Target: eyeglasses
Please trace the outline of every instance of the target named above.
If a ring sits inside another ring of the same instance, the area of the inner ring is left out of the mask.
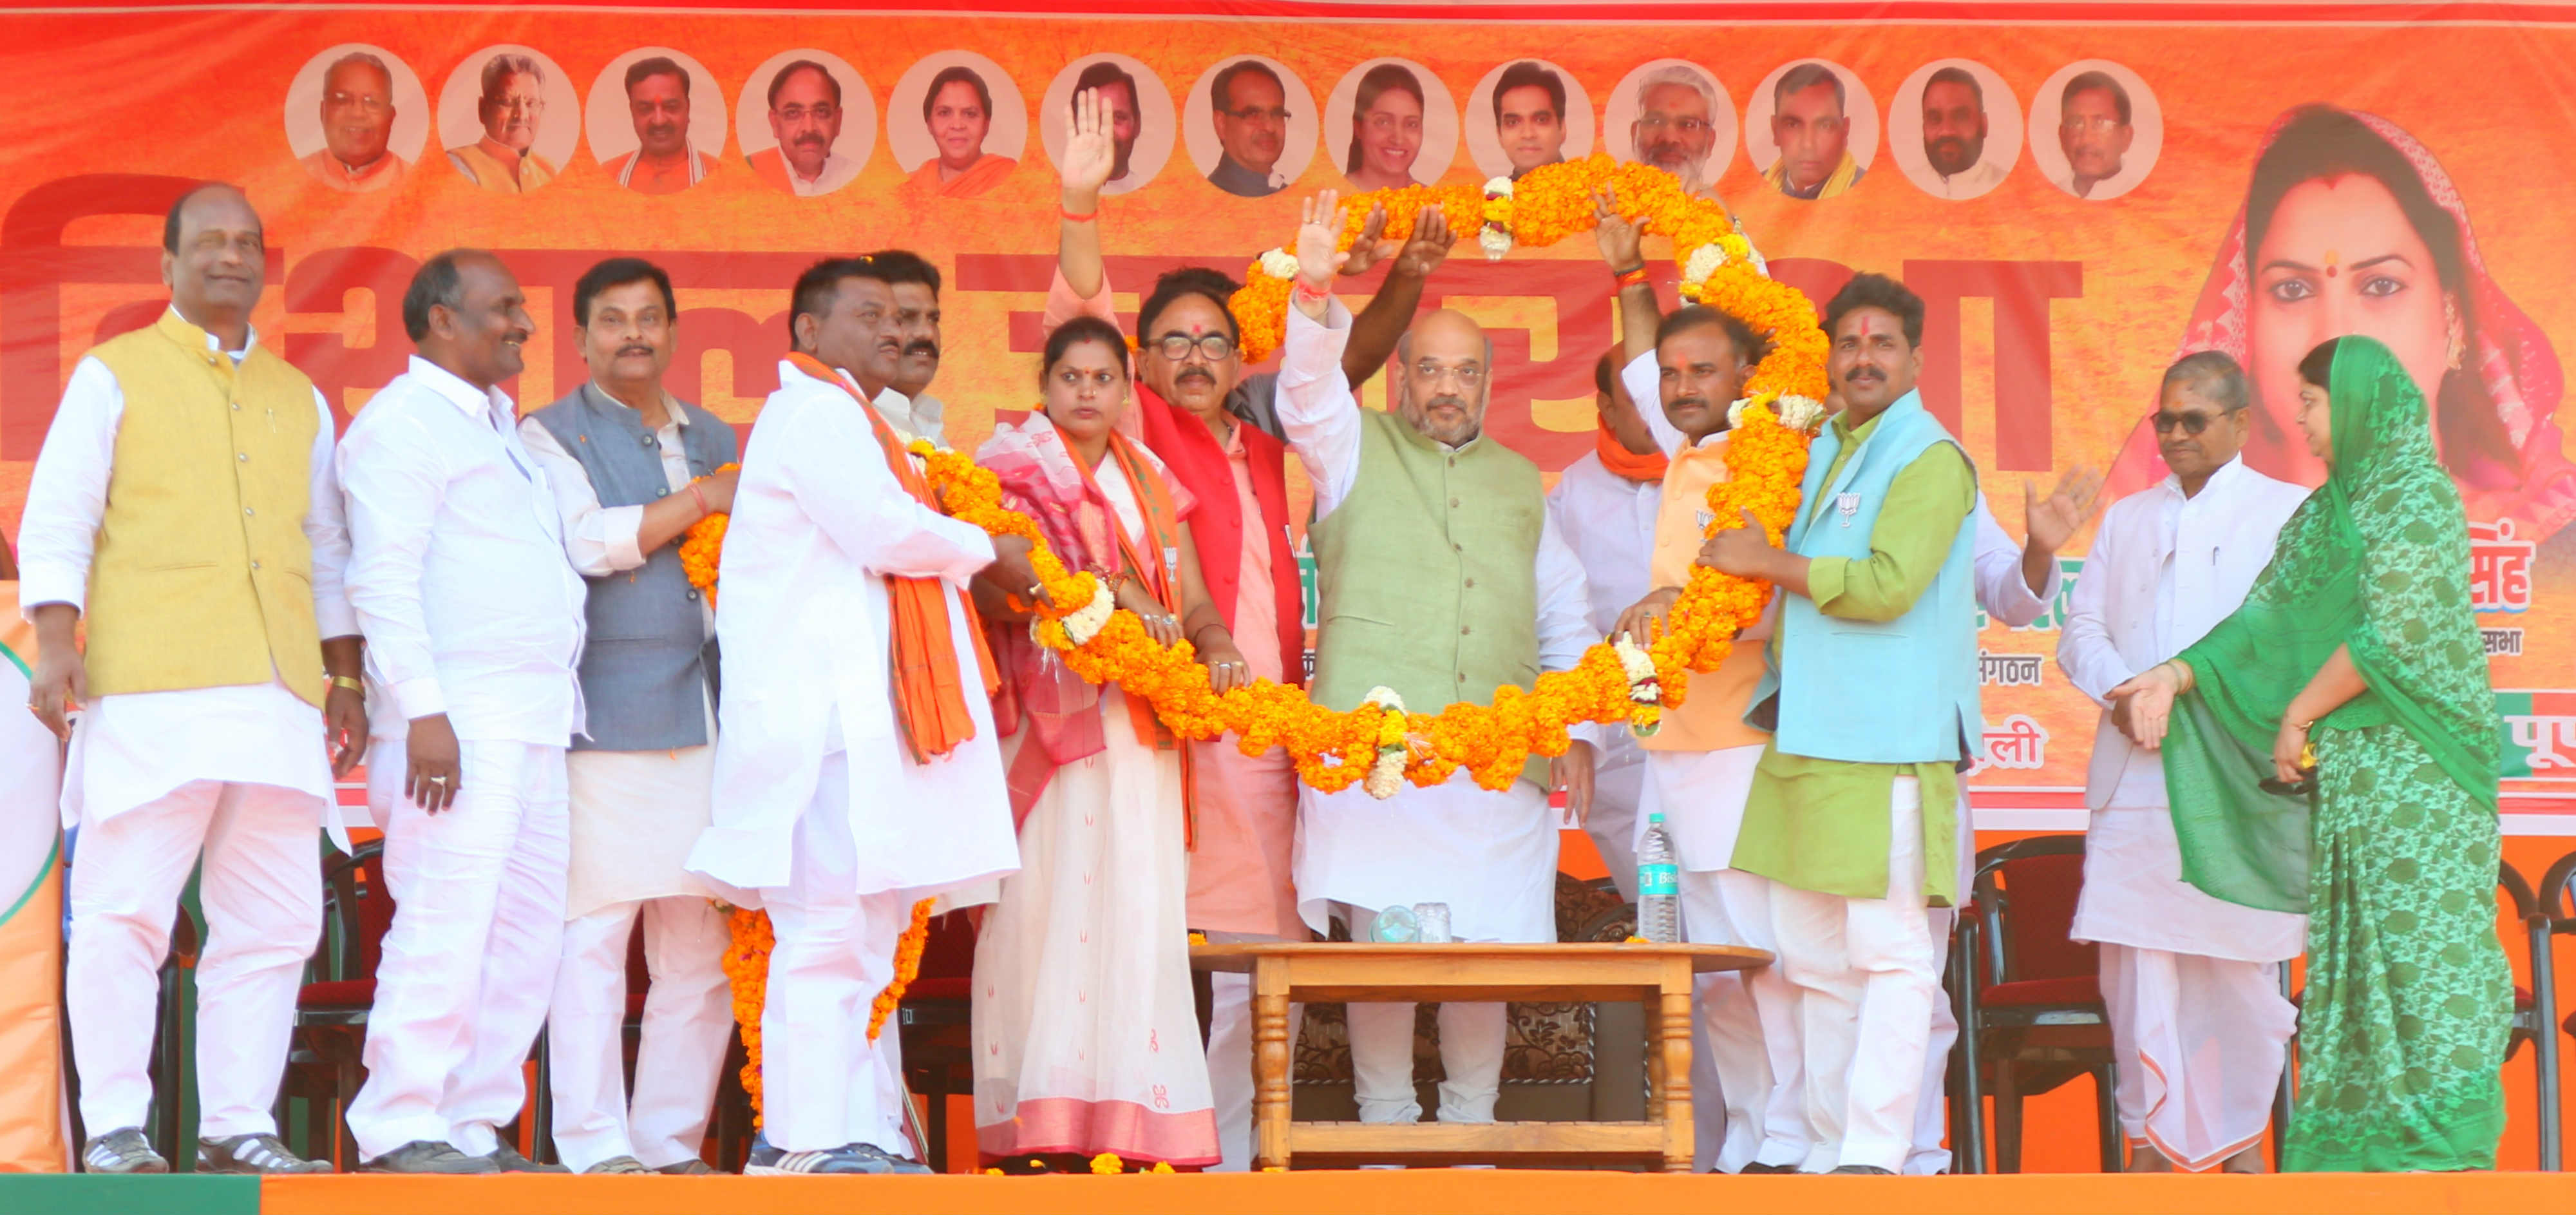
[[[1445,377],[1453,376],[1462,387],[1474,388],[1484,380],[1485,368],[1478,363],[1466,363],[1453,366],[1444,365],[1428,358],[1416,363],[1412,369],[1415,377],[1424,382],[1435,382]]]
[[[1669,126],[1686,135],[1693,135],[1711,128],[1712,124],[1709,120],[1691,116],[1670,117],[1660,113],[1649,112],[1636,119],[1636,123],[1645,130],[1660,131]]]
[[[2110,116],[2093,116],[2089,117],[2069,117],[2061,120],[2061,131],[2068,134],[2080,134],[2088,131],[2096,135],[2107,134],[2126,124],[2117,118]]]
[[[2203,433],[2211,423],[2228,414],[2196,413],[2173,413],[2158,411],[2148,417],[2153,428],[2158,435],[2170,434],[2177,430],[2188,436],[2197,436]]]
[[[1234,341],[1222,334],[1207,334],[1194,339],[1185,334],[1167,334],[1156,341],[1156,348],[1166,360],[1177,363],[1186,360],[1194,348],[1209,362],[1222,362],[1234,353]]]
[[[1247,106],[1239,109],[1218,111],[1240,121],[1248,122],[1265,120],[1272,123],[1285,123],[1293,117],[1292,113],[1286,108]]]
[[[790,124],[800,123],[809,117],[818,122],[831,122],[838,112],[838,108],[828,103],[819,103],[809,108],[792,104],[773,112],[781,121]]]
[[[353,93],[344,91],[332,91],[325,96],[326,104],[335,108],[347,108],[354,107],[371,114],[382,114],[392,107],[389,99],[378,95]]]

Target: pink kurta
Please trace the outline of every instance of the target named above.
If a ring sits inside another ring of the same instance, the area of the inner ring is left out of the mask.
[[[1305,939],[1309,934],[1298,913],[1291,872],[1296,823],[1296,779],[1293,764],[1283,748],[1274,748],[1257,757],[1245,757],[1231,737],[1195,743],[1193,782],[1197,835],[1189,866],[1188,917],[1192,929]],[[1280,524],[1263,517],[1238,425],[1225,444],[1245,526],[1239,552],[1239,577],[1232,632],[1254,678],[1285,682],[1277,647],[1264,642],[1277,634],[1275,595],[1267,543],[1255,543]]]

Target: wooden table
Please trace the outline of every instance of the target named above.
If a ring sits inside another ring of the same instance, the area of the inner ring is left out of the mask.
[[[1772,961],[1764,950],[1719,945],[1578,943],[1486,944],[1263,942],[1193,945],[1191,954],[1198,969],[1251,974],[1253,986],[1256,1168],[1308,1163],[1419,1163],[1650,1160],[1669,1172],[1687,1172],[1692,1166],[1694,1135],[1690,1073],[1693,975],[1752,968]],[[1648,1120],[1641,1122],[1559,1122],[1366,1124],[1355,1122],[1296,1122],[1291,1119],[1289,1012],[1290,1002],[1638,1002],[1645,1005],[1650,1029]]]

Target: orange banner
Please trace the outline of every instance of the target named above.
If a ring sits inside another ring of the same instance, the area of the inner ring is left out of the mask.
[[[270,268],[258,327],[350,414],[405,364],[398,296],[420,258],[458,244],[499,250],[528,287],[540,330],[515,395],[543,405],[577,382],[566,288],[601,255],[639,252],[670,268],[683,306],[673,390],[747,426],[775,381],[791,278],[819,255],[899,245],[943,267],[946,360],[932,387],[961,446],[1034,399],[1038,314],[1058,227],[1053,149],[1078,82],[1121,96],[1122,165],[1103,207],[1113,282],[1129,293],[1174,264],[1241,267],[1292,235],[1296,198],[1323,186],[1475,182],[1553,156],[1603,151],[1674,166],[1734,207],[1778,274],[1822,300],[1856,269],[1898,274],[1928,301],[1922,391],[1974,454],[1996,513],[2018,533],[2025,485],[2081,463],[2109,467],[2124,494],[2164,475],[2143,424],[2162,368],[2183,350],[2226,348],[2248,362],[2258,399],[2254,467],[2311,484],[2320,476],[2290,424],[2295,359],[2322,337],[2364,331],[2390,342],[2436,401],[2437,430],[2477,526],[2473,573],[2505,716],[2509,824],[2521,832],[2576,830],[2576,485],[2558,409],[2565,385],[2552,337],[2576,318],[2564,261],[2576,227],[2557,189],[2576,162],[2576,26],[2546,10],[2076,6],[1972,22],[1947,9],[1656,10],[1652,24],[1621,8],[1318,5],[1063,17],[1012,11],[830,16],[670,7],[508,12],[315,6],[0,12],[0,95],[14,124],[0,189],[0,520],[13,526],[58,393],[83,349],[156,315],[161,212],[193,180],[240,182],[265,216]],[[1612,342],[1611,282],[1586,241],[1485,262],[1463,248],[1432,280],[1432,297],[1481,318],[1497,343],[1491,431],[1554,471],[1592,447],[1592,362]],[[2034,626],[1985,636],[1990,758],[1973,783],[1988,826],[2073,826],[2096,709],[2049,661],[2061,608]],[[2079,579],[2089,528],[2063,558]]]

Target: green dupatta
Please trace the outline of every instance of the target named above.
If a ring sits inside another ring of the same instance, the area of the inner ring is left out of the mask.
[[[2217,898],[2261,909],[2304,913],[2308,902],[2309,804],[2304,796],[2264,791],[2259,782],[2273,775],[2272,748],[2289,705],[2338,647],[2346,647],[2368,690],[2318,721],[2319,729],[2350,730],[2394,723],[2424,748],[2448,777],[2489,808],[2496,806],[2500,748],[2494,697],[2468,587],[2469,549],[2463,500],[2435,457],[2422,394],[2389,350],[2371,338],[2347,337],[2338,346],[2331,372],[2332,467],[2328,480],[2285,523],[2272,558],[2239,609],[2179,657],[2192,668],[2197,687],[2177,702],[2162,757],[2185,880]]]

